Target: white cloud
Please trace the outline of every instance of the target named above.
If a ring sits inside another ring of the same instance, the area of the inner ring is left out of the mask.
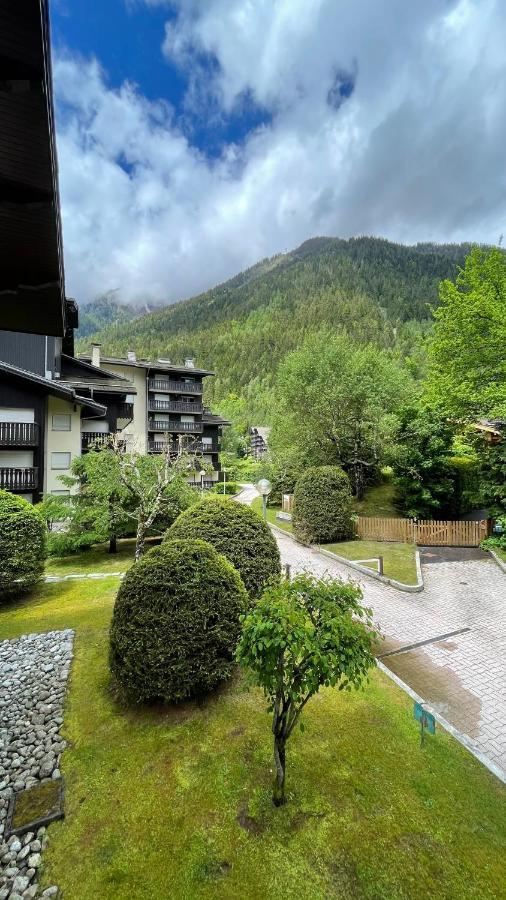
[[[271,123],[250,134],[242,145],[226,147],[220,159],[209,160],[191,145],[168,103],[149,103],[132,84],[112,91],[97,62],[63,55],[55,60],[54,72],[58,109],[58,145],[68,294],[83,300],[116,287],[125,299],[171,301],[206,288],[256,261],[317,234],[376,234],[400,240],[496,240],[505,227],[506,187],[503,158],[506,145],[506,85],[504,53],[506,10],[500,0],[429,0],[415,4],[399,0],[277,0],[179,0],[177,17],[160,37],[164,52],[189,74],[188,116],[205,116],[212,96],[212,114],[231,115],[247,96],[270,113]],[[333,106],[326,101],[332,87],[336,98],[346,72],[357,79],[351,98]],[[203,61],[211,54],[219,61],[212,76]]]

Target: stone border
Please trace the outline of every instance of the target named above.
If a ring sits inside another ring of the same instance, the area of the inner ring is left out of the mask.
[[[488,551],[501,570],[505,573],[506,573],[506,563],[491,549],[488,550]]]
[[[394,682],[398,687],[406,693],[415,701],[423,704],[426,709],[432,714],[444,730],[446,731],[460,743],[483,765],[504,784],[506,784],[506,772],[500,767],[486,756],[476,745],[473,740],[461,732],[449,722],[432,706],[424,701],[422,697],[415,692],[412,688],[388,668],[388,667],[378,659],[376,661],[378,669]]]
[[[413,585],[409,585],[381,575],[375,571],[346,558],[340,556],[318,545],[306,544],[299,540],[291,533],[269,522],[269,527],[278,534],[286,536],[299,545],[304,546],[345,565],[360,573],[404,592],[413,593],[418,593],[424,591],[424,584],[419,553],[419,551],[415,549],[415,558],[417,574],[417,583]]]

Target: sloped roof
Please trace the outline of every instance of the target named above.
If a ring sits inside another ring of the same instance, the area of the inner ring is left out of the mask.
[[[2,249],[2,265],[0,271],[0,329],[63,336],[65,328],[65,297],[51,71],[48,6],[48,0],[2,0],[0,7],[0,132],[0,245]]]
[[[80,396],[73,387],[60,381],[49,380],[41,376],[10,365],[4,362],[0,361],[0,374],[7,380],[24,383],[29,386],[32,391],[46,395],[57,396],[67,400],[83,407],[95,416],[101,416],[105,415],[107,410],[105,406],[93,400]]]

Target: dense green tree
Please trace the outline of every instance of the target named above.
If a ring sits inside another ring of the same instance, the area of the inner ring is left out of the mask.
[[[414,393],[413,383],[408,373],[392,359],[391,355],[372,346],[354,347],[345,335],[322,332],[308,338],[301,347],[286,358],[281,366],[276,388],[277,410],[271,441],[274,450],[280,452],[283,448],[297,451],[302,461],[315,465],[333,463],[341,465],[350,477],[355,495],[361,499],[367,484],[375,480],[395,435],[397,424],[396,411]]]
[[[32,504],[25,499],[0,489],[0,603],[7,598],[14,597],[32,589],[40,580],[43,573],[46,554],[46,546],[44,521]]]
[[[342,469],[336,466],[323,466],[321,467],[308,467],[297,481],[295,488],[292,518],[294,532],[297,538],[307,543],[331,543],[352,537],[354,531],[352,518],[353,512],[352,497],[349,478]]]
[[[286,744],[297,724],[304,730],[299,718],[307,702],[325,685],[350,690],[361,686],[370,668],[374,666],[373,645],[377,632],[372,628],[371,611],[361,606],[362,593],[357,585],[329,579],[318,580],[311,575],[299,575],[292,582],[284,581],[270,586],[243,622],[243,631],[237,651],[238,662],[252,672],[254,682],[260,686],[268,700],[268,711],[272,713],[273,722],[275,776],[273,802],[278,806],[285,803]]]
[[[448,417],[459,421],[506,416],[506,255],[500,248],[490,249],[473,248],[455,281],[445,280],[440,287],[440,305],[434,312],[436,322],[429,344],[430,367],[427,391],[429,399]]]
[[[392,452],[391,461],[394,467],[399,509],[407,517],[433,518],[451,502],[454,486],[453,470],[450,459],[452,452],[454,436],[454,428],[447,420],[440,418],[430,409],[411,407],[402,410],[400,426],[397,436],[397,443]]]

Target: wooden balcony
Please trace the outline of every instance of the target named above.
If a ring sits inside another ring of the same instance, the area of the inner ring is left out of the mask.
[[[203,425],[202,421],[196,422],[182,422],[177,420],[163,421],[153,419],[148,420],[148,430],[161,433],[201,433],[203,430]]]
[[[22,491],[30,491],[36,489],[38,485],[38,469],[34,467],[19,468],[15,467],[0,467],[0,488],[11,492]]]
[[[166,379],[155,379],[148,379],[148,386],[150,391],[161,391],[182,393],[189,394],[202,394],[203,390],[203,384],[198,382],[186,383],[182,381],[177,381]]]
[[[166,452],[167,446],[169,446],[171,452],[177,453],[179,447],[178,443],[174,441],[168,443],[165,441],[155,441],[148,441],[148,452],[153,453],[159,453]],[[203,448],[202,442],[198,440],[190,440],[187,444],[183,444],[183,450],[189,453],[197,453],[202,452]]]
[[[134,411],[134,404],[131,402],[123,402],[125,403],[118,404],[116,408],[117,414],[117,418],[132,420]]]
[[[32,423],[4,422],[0,422],[0,446],[6,447],[37,446],[39,441],[39,425]]]
[[[172,401],[163,401],[150,399],[148,407],[150,411],[158,411],[201,414],[203,410],[202,403],[198,402]]]

